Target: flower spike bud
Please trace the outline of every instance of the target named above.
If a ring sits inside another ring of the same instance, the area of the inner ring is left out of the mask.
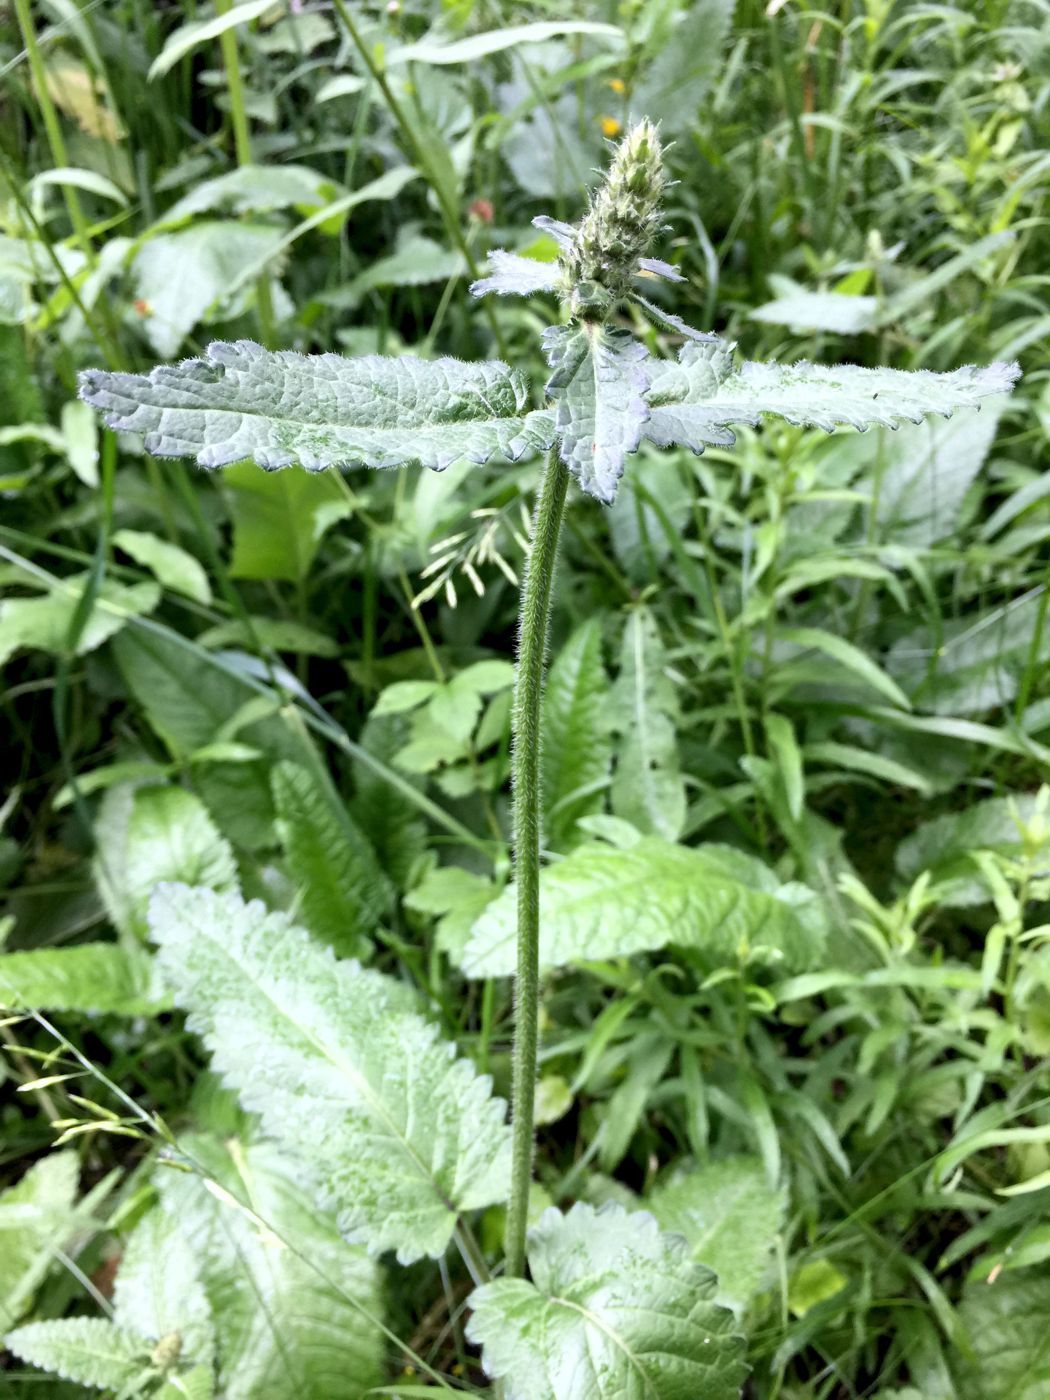
[[[571,288],[570,309],[576,318],[588,321],[604,321],[616,304],[628,296],[640,259],[646,256],[662,227],[661,203],[665,182],[658,130],[645,118],[631,128],[615,150],[607,175],[592,197],[590,208],[560,258]]]

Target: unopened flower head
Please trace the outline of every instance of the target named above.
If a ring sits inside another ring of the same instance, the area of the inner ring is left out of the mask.
[[[571,297],[572,313],[583,320],[604,320],[616,303],[627,297],[640,258],[647,255],[661,226],[664,177],[659,136],[654,124],[644,119],[631,128],[617,148],[605,179],[592,196],[590,208],[576,231],[575,241],[561,254],[567,281],[574,290]]]

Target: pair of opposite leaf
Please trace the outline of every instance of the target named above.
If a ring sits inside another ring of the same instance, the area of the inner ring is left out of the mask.
[[[439,471],[461,458],[480,464],[496,456],[514,460],[557,447],[582,490],[607,504],[613,502],[626,459],[646,439],[659,448],[679,444],[699,453],[708,445],[732,446],[731,424],[758,424],[765,413],[817,428],[888,426],[978,405],[983,397],[1010,389],[1019,372],[1016,365],[967,366],[949,373],[809,364],[737,363],[733,344],[694,329],[638,294],[639,276],[683,280],[671,266],[647,255],[660,229],[664,179],[657,131],[643,120],[625,136],[581,223],[574,227],[545,217],[533,221],[560,245],[557,262],[543,263],[501,250],[491,253],[491,275],[473,284],[475,295],[556,292],[570,319],[545,331],[541,341],[551,370],[548,407],[531,409],[525,376],[500,361],[464,362],[449,358],[313,355],[267,350],[249,341],[211,344],[203,357],[156,368],[147,375],[91,370],[81,375],[81,396],[102,411],[109,428],[144,433],[146,450],[159,456],[191,457],[208,469],[249,458],[268,471],[295,464],[316,472],[333,467],[421,465]],[[649,317],[684,339],[676,361],[655,359],[629,332],[609,323],[624,302],[638,304]]]

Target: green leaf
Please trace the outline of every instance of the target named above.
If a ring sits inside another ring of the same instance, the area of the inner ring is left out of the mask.
[[[152,972],[152,962],[145,950],[98,942],[62,948],[45,948],[0,954],[0,1005],[11,1009],[51,1011],[91,1011],[133,1016],[156,1010],[162,993]]]
[[[71,626],[89,582],[88,575],[78,575],[55,581],[51,591],[44,596],[33,598],[8,598],[0,603],[0,666],[4,665],[13,653],[24,648],[37,648],[60,656],[67,653]],[[143,583],[126,587],[109,580],[104,580],[80,632],[76,648],[76,655],[84,655],[96,649],[123,628],[129,618],[151,612],[159,603],[160,591],[154,583]]]
[[[1043,1400],[1050,1391],[1050,1328],[1046,1326],[1050,1311],[1050,1272],[1043,1267],[1003,1272],[992,1284],[979,1279],[968,1286],[959,1314],[973,1351],[972,1361],[959,1358],[958,1379],[960,1400]]]
[[[382,1378],[382,1340],[376,1320],[381,1311],[379,1268],[363,1251],[340,1238],[333,1219],[315,1206],[295,1160],[272,1144],[246,1144],[235,1136],[223,1142],[201,1135],[181,1139],[180,1147],[196,1169],[195,1174],[162,1172],[159,1179],[163,1206],[193,1255],[214,1313],[221,1393],[229,1400],[356,1400]]]
[[[735,366],[732,345],[721,341],[709,344],[687,343],[680,349],[678,362],[653,371],[648,400],[652,410],[643,432],[659,447],[679,443],[701,453],[707,444],[731,446],[735,440],[727,425],[735,423],[759,424],[763,415],[772,414],[797,425],[818,427],[830,432],[842,424],[860,430],[877,425],[895,427],[906,421],[918,423],[927,414],[950,416],[955,409],[978,407],[982,398],[1009,391],[1019,374],[1018,366],[998,363],[981,368],[968,366],[946,373],[861,368],[853,365],[821,366],[802,361],[792,365],[750,362]]]
[[[149,922],[177,1001],[190,1011],[190,1025],[208,1042],[217,1070],[237,1089],[247,1110],[260,1112],[265,1131],[300,1153],[307,1142],[311,1159],[323,1165],[323,1189],[335,1205],[343,1233],[377,1251],[395,1247],[403,1263],[444,1251],[460,1212],[504,1199],[509,1163],[509,1136],[502,1102],[490,1097],[490,1084],[417,1014],[406,986],[350,962],[341,963],[280,914],[269,914],[260,903],[179,886],[164,886],[154,894]]]
[[[560,455],[584,491],[607,504],[614,500],[626,456],[637,449],[649,412],[644,395],[650,384],[646,363],[650,359],[643,345],[626,332],[591,323],[551,327],[541,337],[552,372],[546,389],[555,402],[555,423],[560,439]]]
[[[115,1324],[124,1331],[156,1342],[175,1333],[180,1339],[179,1361],[212,1365],[214,1338],[210,1305],[201,1282],[195,1257],[172,1217],[155,1207],[142,1218],[128,1239],[117,1275],[113,1296]]]
[[[269,166],[252,164],[240,167],[195,185],[164,214],[163,223],[168,224],[202,213],[220,210],[231,214],[266,213],[292,207],[304,216],[323,210],[346,192],[339,184],[309,167],[295,164]],[[344,220],[337,219],[335,232]]]
[[[108,1321],[98,1318],[75,1318],[27,1324],[8,1334],[5,1340],[7,1347],[22,1360],[89,1388],[118,1391],[132,1383],[148,1367],[150,1347],[146,1340],[120,1330]]]
[[[659,1186],[645,1202],[662,1229],[685,1238],[692,1258],[714,1271],[718,1278],[717,1299],[738,1313],[744,1309],[764,1281],[784,1212],[784,1193],[770,1186],[764,1166],[757,1158],[738,1156],[708,1162]]]
[[[485,32],[449,42],[427,38],[394,51],[387,60],[391,66],[410,62],[440,65],[471,63],[495,53],[524,44],[539,43],[564,35],[585,35],[612,39],[622,43],[624,39],[623,30],[609,24],[585,21],[542,21]]]
[[[910,700],[897,683],[859,648],[842,638],[819,628],[807,627],[779,627],[776,631],[776,638],[797,647],[817,650],[850,671],[864,682],[903,709],[911,709]]]
[[[612,691],[607,721],[621,736],[612,788],[612,812],[636,826],[639,830],[673,840],[683,831],[686,808],[685,789],[679,770],[676,727],[679,711],[675,686],[666,669],[666,657],[654,616],[648,608],[639,607],[629,614],[623,635],[620,672]]]
[[[611,746],[604,720],[608,705],[608,684],[602,663],[600,622],[594,617],[579,627],[569,638],[552,664],[543,697],[540,766],[544,830],[547,842],[556,849],[564,848],[573,838],[579,819],[602,809],[602,790],[607,782],[611,758]]]
[[[597,1211],[580,1202],[565,1216],[549,1208],[529,1235],[529,1263],[533,1281],[501,1279],[477,1289],[468,1301],[474,1312],[467,1327],[468,1338],[482,1346],[486,1374],[505,1383],[507,1400],[601,1400],[616,1397],[668,1400],[737,1400],[746,1372],[743,1338],[734,1334],[732,1313],[713,1302],[714,1275],[690,1259],[684,1240],[661,1234],[653,1217],[610,1204]]]
[[[285,230],[276,224],[248,223],[232,218],[227,220],[204,220],[184,229],[152,235],[138,250],[132,266],[136,298],[143,307],[142,326],[154,352],[164,359],[175,355],[194,327],[206,317],[212,307],[229,294],[241,269],[250,262],[267,261],[281,250]]]
[[[241,24],[250,23],[272,8],[272,0],[244,0],[244,2],[209,20],[184,24],[170,34],[161,53],[153,62],[147,74],[147,81],[151,81],[166,74],[186,55],[199,45],[209,42]]]
[[[229,570],[234,578],[263,580],[282,579],[300,584],[308,575],[324,535],[335,523],[352,515],[351,505],[333,475],[308,475],[302,472],[268,472],[249,461],[231,466],[224,474],[223,483],[230,493],[233,524],[233,552]]]
[[[700,951],[709,960],[733,965],[740,956],[759,948],[773,949],[787,971],[810,968],[823,947],[824,934],[814,897],[797,885],[781,885],[759,861],[724,846],[689,848],[647,836],[625,850],[590,842],[542,872],[540,884],[540,964],[543,969],[661,949],[669,944]],[[516,965],[516,891],[512,885],[489,906],[473,928],[460,965],[473,978],[511,975]]]
[[[178,786],[147,786],[138,789],[112,788],[103,799],[95,831],[97,851],[92,865],[99,892],[114,925],[124,934],[141,940],[147,932],[146,909],[154,886],[163,882],[181,881],[225,891],[238,888],[236,861],[230,848],[198,797]]]
[[[0,1327],[8,1328],[30,1309],[36,1291],[48,1272],[58,1250],[63,1249],[76,1227],[74,1212],[79,1176],[79,1163],[76,1151],[66,1150],[51,1153],[32,1164],[19,1181],[0,1194]]]
[[[811,291],[792,287],[783,294],[748,313],[752,320],[788,327],[797,332],[820,331],[852,336],[874,329],[877,322],[879,302],[877,297],[864,295],[849,295],[832,291]]]
[[[196,558],[180,547],[162,539],[151,533],[122,528],[113,535],[113,543],[137,562],[151,571],[163,586],[206,605],[211,602],[211,590],[205,570]]]
[[[269,470],[298,463],[313,472],[334,466],[393,467],[415,463],[440,471],[461,457],[480,464],[497,454],[513,459],[549,447],[553,434],[548,414],[524,414],[528,393],[523,376],[501,363],[370,356],[348,359],[334,355],[303,356],[291,351],[268,352],[250,341],[210,344],[203,358],[155,368],[148,376],[93,370],[81,374],[81,397],[103,411],[109,427],[145,433],[147,450],[161,456],[193,457],[201,467],[217,468],[248,457]]]
[[[733,18],[735,0],[692,0],[683,10],[678,23],[664,40],[655,58],[642,72],[634,87],[631,103],[633,111],[659,124],[664,137],[674,136],[696,121],[711,86],[722,70],[722,59]]]
[[[1036,796],[1029,793],[1014,793],[976,803],[960,811],[949,812],[921,823],[897,848],[895,860],[897,871],[904,880],[912,882],[924,871],[929,871],[938,887],[938,901],[951,907],[972,906],[991,901],[991,893],[970,854],[977,851],[992,851],[1004,856],[1020,859],[1024,848],[1017,818],[1024,822],[1034,814]],[[1049,843],[1042,852],[1050,857]]]
[[[376,924],[391,908],[394,893],[377,860],[375,851],[333,791],[325,792],[318,781],[303,766],[285,761],[274,766],[272,780],[278,832],[284,849],[287,867],[300,895],[299,912],[308,929],[339,956],[363,955],[371,949],[371,937]]]

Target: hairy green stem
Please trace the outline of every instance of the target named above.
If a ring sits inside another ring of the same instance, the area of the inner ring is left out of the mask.
[[[513,1134],[511,1191],[505,1241],[507,1277],[521,1276],[524,1272],[527,1213],[532,1172],[534,1103],[538,1050],[540,802],[540,716],[552,586],[569,475],[555,448],[549,456],[534,514],[531,549],[521,596],[519,645],[513,715],[514,842],[518,913],[512,1101]]]

